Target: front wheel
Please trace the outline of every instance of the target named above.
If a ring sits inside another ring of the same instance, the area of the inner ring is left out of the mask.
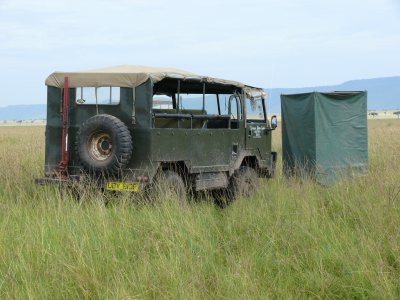
[[[258,188],[259,183],[258,182],[258,177],[256,171],[252,168],[248,166],[243,166],[235,172],[231,179],[228,189],[228,195],[231,201],[235,200],[240,197],[249,197],[255,194],[255,193]]]

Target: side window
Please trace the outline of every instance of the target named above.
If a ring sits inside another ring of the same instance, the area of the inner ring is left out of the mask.
[[[173,109],[173,101],[172,97],[164,94],[157,94],[153,96],[153,103],[152,108],[155,109]]]
[[[179,109],[184,110],[201,110],[202,108],[202,99],[203,95],[201,94],[190,94],[180,93],[179,95],[179,99],[177,100],[179,107]],[[178,95],[175,96],[178,97]]]
[[[206,94],[205,97],[205,109],[207,114],[209,114],[218,115],[218,108],[217,95],[215,94]]]
[[[239,118],[240,120],[240,110],[239,105],[240,105],[238,100],[236,96],[233,96],[230,102],[230,107],[231,113],[230,115],[233,120],[237,120]],[[239,111],[239,115],[238,113]]]
[[[241,97],[235,94],[241,91],[230,86],[217,83],[210,83],[192,79],[184,80],[170,78],[166,78],[154,84],[153,91],[153,114],[152,116],[153,128],[174,128],[197,129],[239,129],[243,116],[243,103]]]
[[[231,118],[235,120],[237,120],[238,115],[240,120],[242,116],[241,111],[241,107],[240,100],[236,95],[232,94],[219,94],[219,99],[220,105],[221,115],[229,115],[229,107],[230,105]],[[239,115],[238,113],[237,108],[239,108]],[[233,97],[234,98],[230,101],[231,97]]]
[[[219,94],[219,99],[220,105],[221,115],[228,115],[228,111],[229,99],[231,95],[232,94]]]
[[[257,97],[252,99],[246,98],[246,112],[247,120],[252,121],[265,121],[265,116],[263,103],[263,99],[261,97]]]
[[[96,105],[94,104],[103,105],[116,105],[120,103],[120,87],[78,87],[76,89],[75,100],[77,104],[84,105]]]
[[[203,108],[203,95],[201,94],[180,94],[179,97],[179,105],[180,109],[185,110],[202,110]],[[204,103],[205,114],[218,114],[218,108],[217,95],[215,94],[205,94]]]

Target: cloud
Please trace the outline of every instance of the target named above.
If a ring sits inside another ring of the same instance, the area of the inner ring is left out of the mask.
[[[26,78],[36,78],[39,83],[46,74],[54,70],[79,70],[119,64],[135,64],[173,66],[204,74],[233,79],[260,86],[297,86],[339,82],[360,77],[392,74],[400,69],[400,63],[395,54],[400,45],[398,30],[400,24],[398,0],[356,0],[352,1],[338,0],[326,0],[284,1],[260,0],[236,1],[206,0],[194,3],[181,0],[160,1],[94,0],[83,1],[73,0],[68,1],[50,0],[39,1],[0,0],[0,66],[5,73],[26,74]],[[11,99],[16,80],[4,77],[2,81],[4,86],[3,92]],[[37,87],[37,94],[43,93],[43,85]],[[18,83],[29,79],[21,78]]]

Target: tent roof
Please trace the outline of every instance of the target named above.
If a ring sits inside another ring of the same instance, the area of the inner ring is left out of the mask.
[[[341,96],[343,95],[344,96],[362,93],[366,92],[364,91],[335,91],[323,92],[313,91],[313,92],[295,93],[296,94],[290,93],[286,94],[286,93],[281,94],[281,96],[285,96],[292,97],[296,98],[297,97],[300,95],[320,94],[324,95]]]
[[[192,79],[201,80],[210,83],[214,83],[233,86],[244,89],[247,94],[252,97],[260,96],[265,97],[263,89],[245,85],[239,82],[198,75],[187,71],[173,68],[166,68],[126,65],[122,65],[118,66],[75,72],[55,72],[48,76],[45,83],[47,86],[51,86],[61,88],[64,86],[64,77],[69,76],[69,87],[94,86],[94,87],[105,86],[132,87],[136,87],[147,81],[149,78],[154,83],[158,82],[165,78],[174,78],[186,80]]]

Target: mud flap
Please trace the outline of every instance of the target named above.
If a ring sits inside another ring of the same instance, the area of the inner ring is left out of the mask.
[[[276,173],[276,168],[277,156],[277,152],[273,151],[275,152],[271,152],[271,163],[270,170],[268,178],[274,178]]]

